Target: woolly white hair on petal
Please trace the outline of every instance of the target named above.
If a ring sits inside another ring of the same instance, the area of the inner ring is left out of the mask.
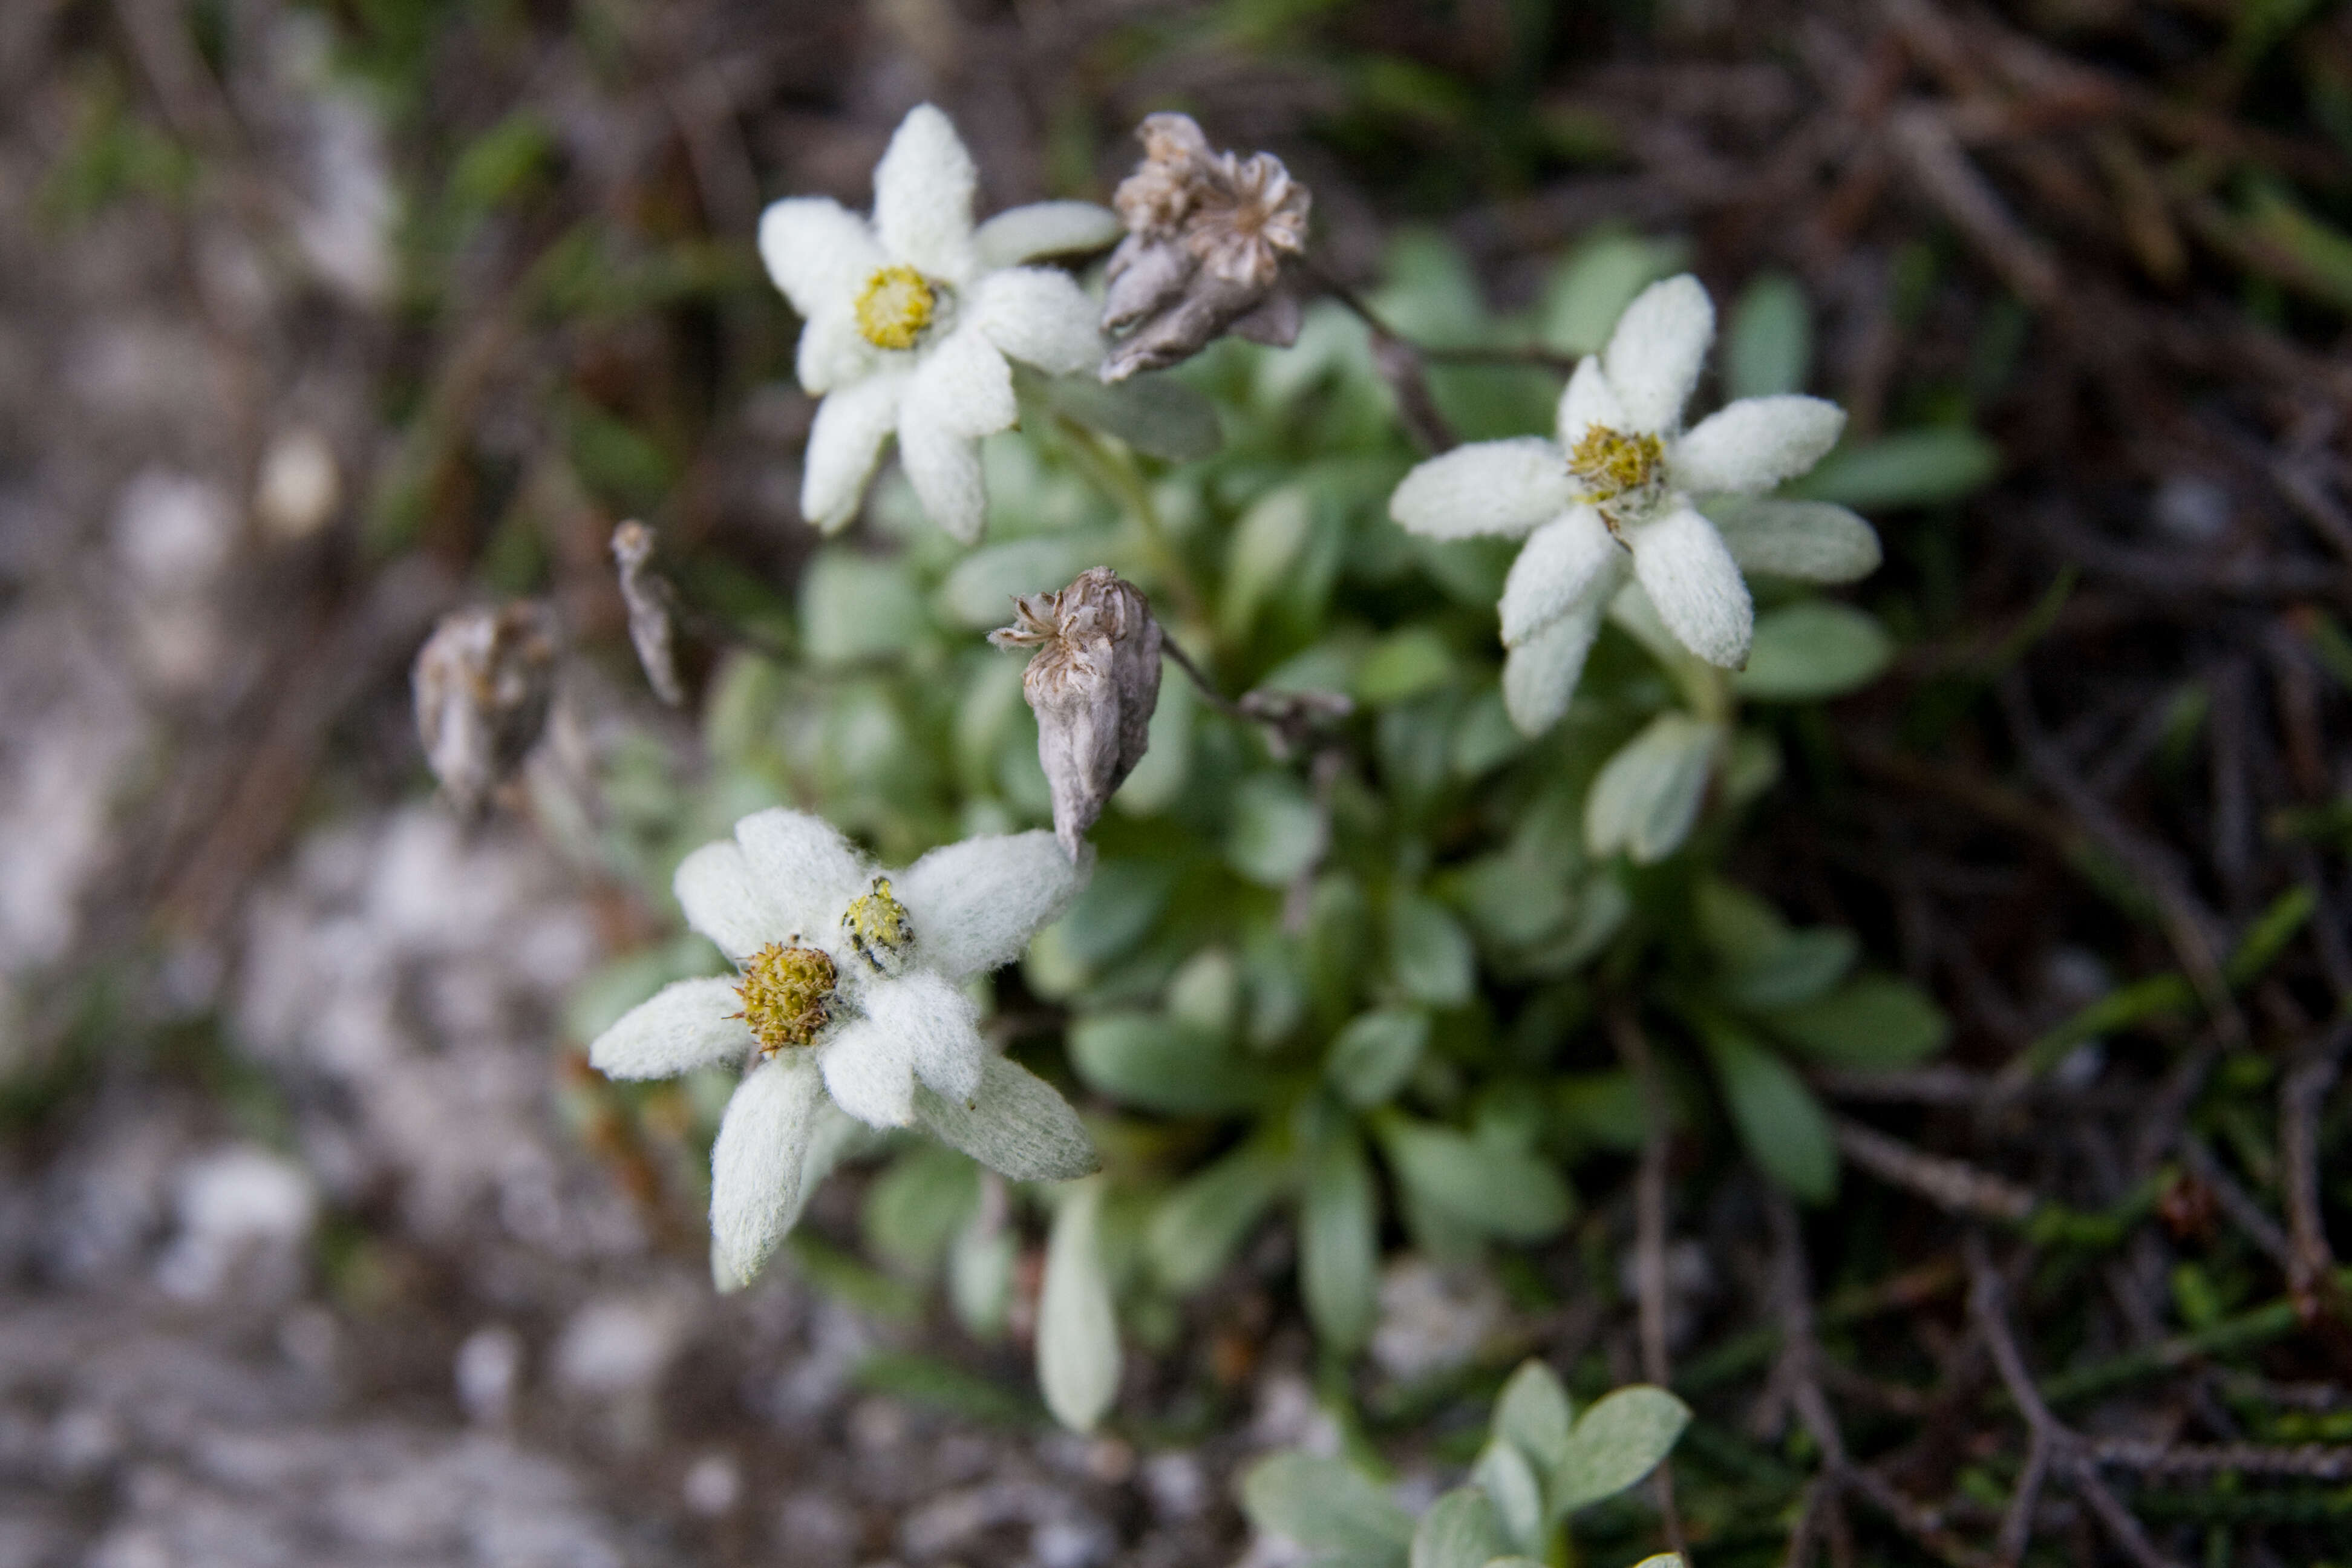
[[[1702,284],[1685,273],[1651,285],[1632,301],[1619,320],[1602,356],[1607,376],[1633,431],[1661,433],[1674,429],[1696,382],[1715,330],[1713,306]]]
[[[774,905],[765,897],[736,844],[721,841],[697,847],[681,861],[673,879],[673,890],[690,926],[710,939],[731,958],[741,959],[779,937],[781,921]]]
[[[1589,355],[1580,360],[1562,393],[1557,411],[1556,432],[1562,451],[1573,450],[1591,426],[1624,431],[1628,427],[1628,416],[1597,356]]]
[[[1668,468],[1678,486],[1695,491],[1759,492],[1810,468],[1835,445],[1847,418],[1843,409],[1820,398],[1786,395],[1739,400],[1719,410],[1685,435],[1668,455]]]
[[[956,435],[919,411],[915,399],[902,403],[898,431],[900,462],[928,517],[944,531],[962,543],[977,542],[985,523],[986,500],[983,476],[976,442],[972,437]]]
[[[1746,584],[1719,536],[1705,518],[1685,505],[1630,531],[1635,574],[1664,624],[1683,645],[1706,661],[1722,668],[1738,668],[1745,659],[1753,632],[1753,606]]]
[[[1559,450],[1549,441],[1532,437],[1471,444],[1417,465],[1399,485],[1390,500],[1390,516],[1405,530],[1429,538],[1454,539],[1483,535],[1522,536],[1564,511],[1576,496]]]
[[[1877,568],[1883,559],[1880,542],[1869,524],[1850,510],[1834,504],[1725,496],[1707,499],[1703,508],[1743,573],[1773,574],[1824,584],[1856,581]]]
[[[826,532],[835,531],[854,518],[887,442],[898,422],[905,376],[882,373],[826,395],[816,410],[804,457],[802,510],[808,522]]]
[[[852,303],[845,298],[821,303],[805,323],[796,350],[795,373],[804,392],[818,397],[851,385],[874,374],[885,356],[865,339],[856,320]]]
[[[896,258],[909,263],[926,274],[957,283],[964,282],[974,266],[972,207],[977,178],[975,164],[947,115],[928,102],[913,109],[900,124],[875,172],[875,226],[885,248]]]
[[[846,1022],[816,1049],[827,1092],[843,1110],[873,1127],[904,1126],[912,1122],[914,1082],[911,1043],[903,1036],[885,1027],[870,1017],[856,1017]]]
[[[1074,1110],[1052,1087],[1008,1059],[985,1057],[976,1104],[968,1105],[919,1087],[916,1110],[923,1124],[937,1137],[1009,1178],[1024,1181],[1063,1181],[1085,1176],[1100,1168],[1100,1157]]]
[[[1094,861],[1090,849],[1077,863],[1066,855],[1050,831],[1039,829],[1017,835],[975,837],[935,849],[893,878],[894,891],[909,910],[922,962],[954,981],[992,970],[1018,957],[1036,931],[1057,917],[1085,884]]]
[[[714,1280],[720,1290],[739,1289],[757,1275],[798,1216],[803,1191],[803,1164],[823,1101],[816,1072],[803,1053],[793,1052],[761,1065],[742,1080],[726,1109],[712,1152],[711,1254]]]
[[[1621,549],[1593,507],[1578,505],[1529,537],[1509,571],[1499,605],[1502,641],[1514,647],[1540,631],[1578,605],[1591,598],[1611,572]]]
[[[980,437],[1011,427],[1018,412],[1006,357],[977,325],[967,321],[921,356],[908,392],[907,416],[920,419],[957,436]]]
[[[753,1044],[753,1036],[740,1016],[742,1003],[733,983],[723,978],[699,978],[677,981],[629,1011],[602,1033],[590,1047],[590,1064],[611,1079],[642,1079],[664,1078],[741,1058]]]
[[[987,268],[1011,268],[1041,257],[1069,255],[1103,248],[1121,237],[1125,226],[1116,212],[1093,203],[1064,200],[1037,203],[1008,209],[981,224],[973,236],[978,265]]]
[[[827,940],[845,904],[866,889],[871,872],[867,862],[838,830],[820,816],[783,808],[770,808],[740,818],[733,829],[746,864],[772,905],[782,926],[769,941],[799,933],[814,943]]]
[[[781,200],[767,206],[760,221],[757,245],[772,279],[803,318],[812,318],[823,305],[847,300],[887,261],[866,220],[827,197],[803,197]]]
[[[923,1084],[950,1100],[971,1101],[981,1088],[986,1048],[977,1031],[978,1009],[955,985],[935,972],[913,969],[902,977],[868,989],[865,1004],[873,1024],[899,1037],[908,1047],[913,1070]]]
[[[1095,304],[1069,275],[1047,268],[1018,268],[989,274],[974,285],[974,323],[1005,353],[1055,374],[1074,374],[1095,366],[1103,353]]]
[[[1507,654],[1502,683],[1507,712],[1518,731],[1531,737],[1544,732],[1565,713],[1573,697],[1585,661],[1600,626],[1605,593],[1596,593],[1591,601],[1572,610]]]

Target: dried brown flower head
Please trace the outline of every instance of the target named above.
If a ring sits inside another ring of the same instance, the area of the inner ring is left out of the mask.
[[[1034,648],[1024,679],[1024,696],[1038,718],[1040,759],[1051,786],[1055,832],[1066,851],[1075,858],[1108,799],[1144,755],[1160,680],[1161,632],[1144,595],[1106,566],[1087,570],[1065,589],[1015,599],[1014,625],[990,634],[997,647]]]
[[[631,641],[650,685],[661,701],[675,708],[684,701],[685,691],[677,668],[673,620],[676,598],[672,584],[650,566],[656,541],[652,529],[633,520],[616,526],[609,545],[617,567],[619,587],[627,609]]]
[[[464,816],[478,816],[497,786],[516,773],[544,729],[555,686],[561,636],[552,608],[542,602],[527,600],[461,609],[444,616],[420,650],[412,671],[416,724],[428,762],[450,802]]]
[[[1304,252],[1310,194],[1271,153],[1244,157],[1212,149],[1197,123],[1183,114],[1161,113],[1147,117],[1138,130],[1147,156],[1114,195],[1114,204],[1130,231],[1110,259],[1104,327],[1118,342],[1101,372],[1106,382],[1179,363],[1226,331],[1284,347],[1296,339],[1298,300],[1280,287],[1284,261]]]

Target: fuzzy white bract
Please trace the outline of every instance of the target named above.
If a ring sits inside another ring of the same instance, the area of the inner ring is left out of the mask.
[[[1678,642],[1709,664],[1735,668],[1746,660],[1754,613],[1741,568],[1838,582],[1875,567],[1879,548],[1866,523],[1842,507],[1750,500],[1811,468],[1836,443],[1846,416],[1834,404],[1799,395],[1738,399],[1685,431],[1681,417],[1714,335],[1714,309],[1703,286],[1685,274],[1651,285],[1625,309],[1603,353],[1579,363],[1559,403],[1556,440],[1526,437],[1467,445],[1415,467],[1391,498],[1391,515],[1408,531],[1442,540],[1498,534],[1528,540],[1508,574],[1498,609],[1507,654],[1503,689],[1513,722],[1530,735],[1549,727],[1566,710],[1604,613],[1630,574]],[[1737,507],[1738,529],[1719,529],[1706,513]]]
[[[1090,371],[1102,356],[1095,305],[1068,274],[1019,262],[1106,246],[1124,231],[1115,213],[1089,203],[1051,202],[1013,208],[974,228],[975,164],[946,115],[928,103],[909,111],[876,169],[870,221],[825,198],[790,198],[774,203],[762,215],[758,243],[771,276],[805,322],[798,351],[797,374],[805,391],[823,398],[807,444],[802,504],[809,521],[830,532],[853,519],[888,437],[897,434],[901,462],[926,511],[942,529],[967,543],[980,535],[986,508],[977,438],[1011,427],[1017,413],[1007,355],[1056,374]]]
[[[1089,862],[1066,857],[1051,832],[976,837],[934,850],[902,871],[878,872],[834,826],[808,814],[773,808],[741,819],[732,838],[700,847],[680,864],[673,886],[688,921],[736,962],[740,977],[680,980],[625,1015],[591,1046],[591,1064],[614,1079],[656,1079],[760,1056],[730,1100],[712,1152],[713,1274],[723,1289],[748,1283],[798,1217],[825,1100],[873,1127],[919,1125],[1016,1180],[1066,1180],[1096,1168],[1095,1152],[1075,1115],[1051,1087],[986,1048],[962,982],[1012,961],[1083,886]]]

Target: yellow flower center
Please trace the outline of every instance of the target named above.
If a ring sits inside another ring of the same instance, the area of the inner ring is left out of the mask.
[[[856,314],[860,332],[869,343],[882,349],[904,351],[912,347],[934,314],[937,298],[932,288],[916,269],[901,264],[882,268],[871,276],[856,302]]]
[[[742,1017],[757,1039],[763,1055],[771,1056],[785,1047],[807,1047],[830,1017],[828,1004],[835,989],[836,973],[833,961],[823,951],[794,945],[771,943],[751,955],[736,988],[743,1003]]]
[[[888,973],[915,938],[908,910],[894,898],[889,879],[878,876],[873,879],[870,890],[849,903],[841,922],[858,955],[877,972]]]
[[[1593,502],[1604,503],[1629,493],[1646,489],[1658,482],[1663,473],[1663,442],[1652,433],[1629,435],[1598,425],[1590,427],[1568,456],[1569,470],[1583,482]]]

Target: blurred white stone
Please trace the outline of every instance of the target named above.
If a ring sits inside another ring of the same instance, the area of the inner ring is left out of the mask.
[[[1379,1319],[1369,1347],[1375,1362],[1391,1376],[1406,1383],[1455,1369],[1468,1363],[1505,1320],[1506,1305],[1498,1287],[1482,1269],[1444,1268],[1414,1257],[1391,1263],[1383,1272],[1379,1290]]]
[[[472,1420],[482,1425],[499,1425],[509,1420],[523,1360],[523,1342],[514,1330],[499,1323],[475,1330],[461,1344],[454,1363],[454,1378],[459,1403]]]
[[[1190,1451],[1176,1450],[1153,1455],[1142,1464],[1142,1486],[1156,1513],[1166,1521],[1180,1522],[1196,1518],[1206,1509],[1209,1500],[1209,1481],[1204,1468],[1197,1456]]]
[[[2168,476],[2156,489],[2151,513],[2158,531],[2174,540],[2189,543],[2210,542],[2222,536],[2231,522],[2232,500],[2227,489],[2211,479],[2189,473]]]
[[[331,521],[341,497],[341,473],[333,450],[324,435],[314,427],[299,426],[280,432],[270,443],[262,458],[255,499],[256,514],[266,533],[289,543],[313,536]]]
[[[156,1281],[166,1293],[184,1300],[205,1300],[222,1295],[235,1275],[239,1284],[263,1293],[281,1293],[299,1281],[299,1251],[309,1238],[316,1215],[316,1194],[303,1168],[258,1148],[245,1146],[225,1150],[182,1166],[174,1184],[179,1232],[156,1266]]]
[[[235,522],[228,502],[217,487],[194,476],[148,468],[130,479],[118,502],[110,536],[117,556],[142,589],[173,595],[203,588],[225,567],[233,548]]]
[[[679,1347],[686,1324],[679,1304],[666,1296],[603,1299],[591,1301],[573,1314],[556,1343],[552,1358],[555,1381],[567,1394],[604,1399],[651,1393]]]
[[[731,1512],[740,1502],[743,1487],[740,1469],[731,1456],[716,1452],[701,1456],[688,1470],[682,1481],[682,1496],[688,1510],[706,1518],[717,1518]]]
[[[1339,1428],[1305,1379],[1295,1371],[1286,1369],[1265,1374],[1258,1384],[1256,1405],[1248,1432],[1252,1447],[1272,1449],[1295,1448],[1327,1457],[1338,1454],[1341,1441]]]

